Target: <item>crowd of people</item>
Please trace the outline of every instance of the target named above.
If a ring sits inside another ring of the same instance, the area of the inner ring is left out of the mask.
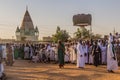
[[[59,68],[63,68],[65,63],[70,63],[77,64],[75,65],[79,68],[85,68],[85,64],[95,65],[97,67],[100,65],[107,65],[107,68],[108,72],[113,72],[113,71],[118,69],[118,65],[120,65],[120,45],[119,36],[117,36],[117,33],[114,37],[110,32],[109,39],[107,40],[103,39],[95,40],[80,40],[72,42],[68,42],[64,43],[61,41],[58,42],[58,44],[49,43],[43,44],[44,43],[36,44],[32,44],[28,43],[24,44],[19,43],[9,44],[11,43],[4,44],[0,44],[0,77],[3,76],[5,76],[4,71],[3,61],[4,63],[5,61],[6,66],[12,66],[16,59],[20,59],[29,60],[28,62],[41,63],[50,63],[52,62],[57,63],[59,64]]]

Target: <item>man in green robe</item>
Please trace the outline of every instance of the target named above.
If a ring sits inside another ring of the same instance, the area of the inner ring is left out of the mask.
[[[14,58],[17,59],[18,59],[19,52],[18,47],[19,46],[14,46]]]
[[[65,48],[64,44],[60,41],[59,40],[58,47],[58,56],[59,68],[65,67],[64,66],[64,60]]]
[[[25,45],[21,44],[19,50],[20,58],[23,59],[24,59],[24,46]]]

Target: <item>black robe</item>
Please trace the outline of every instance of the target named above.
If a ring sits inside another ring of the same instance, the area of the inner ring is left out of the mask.
[[[94,59],[94,65],[97,67],[100,63],[101,65],[101,50],[99,46],[98,45],[94,45],[92,51],[92,52]]]

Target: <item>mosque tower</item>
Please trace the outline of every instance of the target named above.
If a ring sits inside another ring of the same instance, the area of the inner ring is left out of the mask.
[[[17,27],[16,32],[16,37],[17,41],[38,41],[39,33],[38,27],[36,27],[38,26],[34,27],[33,22],[29,13],[28,9],[26,7],[26,11],[24,15],[22,23],[19,29],[19,26]]]

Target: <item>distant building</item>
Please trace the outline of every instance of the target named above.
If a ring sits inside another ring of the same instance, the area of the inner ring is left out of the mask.
[[[38,27],[36,25],[35,29],[32,21],[32,20],[28,11],[28,9],[26,9],[26,11],[21,25],[19,29],[19,26],[17,27],[16,32],[16,37],[17,41],[38,41],[39,33]]]
[[[15,43],[15,39],[0,39],[0,43],[4,44],[9,43]]]
[[[52,42],[52,37],[48,36],[49,37],[43,37],[43,42]]]

